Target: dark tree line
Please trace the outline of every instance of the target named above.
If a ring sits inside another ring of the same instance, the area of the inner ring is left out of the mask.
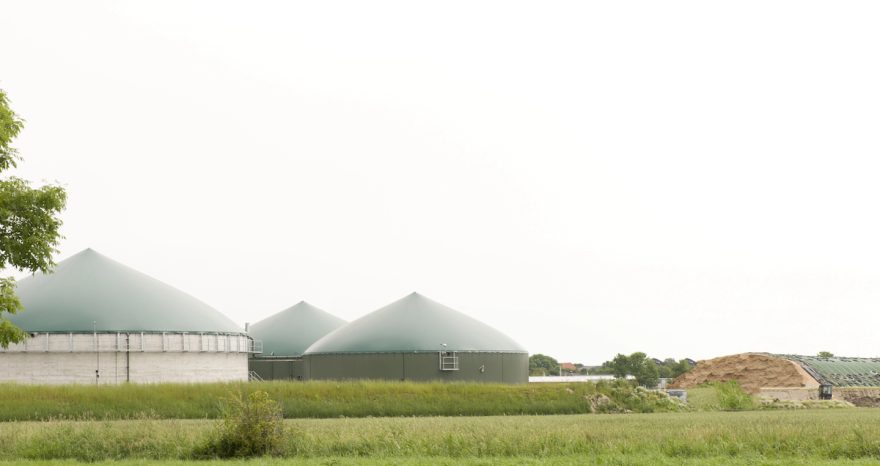
[[[656,386],[661,378],[674,378],[690,370],[693,366],[688,359],[675,360],[671,357],[661,361],[650,358],[643,352],[635,352],[630,355],[618,354],[610,361],[606,361],[599,367],[594,369],[594,373],[612,374],[617,378],[624,378],[629,375],[633,376],[639,385],[650,387]]]
[[[676,360],[672,358],[661,360],[650,358],[644,352],[636,352],[628,356],[623,354],[617,354],[612,360],[604,362],[601,366],[589,368],[577,364],[577,373],[599,375],[603,374],[612,375],[617,378],[625,378],[631,375],[639,385],[650,387],[656,386],[661,378],[675,378],[693,368],[692,363],[687,359]],[[529,359],[529,369],[530,375],[555,375],[560,374],[560,363],[552,357],[542,354],[534,354]]]

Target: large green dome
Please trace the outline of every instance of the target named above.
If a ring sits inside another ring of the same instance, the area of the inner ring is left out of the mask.
[[[495,329],[468,316],[416,293],[412,294],[341,327],[317,341],[306,350],[304,354],[403,352],[428,351],[441,351],[508,352],[526,353],[525,349],[513,340]]]
[[[37,273],[18,282],[16,291],[25,309],[9,318],[14,324],[29,332],[91,332],[95,326],[98,331],[121,332],[168,332],[245,333],[235,323],[212,307],[185,293],[102,255],[91,249],[87,249],[59,263],[52,274]]]
[[[261,340],[263,345],[262,356],[301,356],[306,349],[313,343],[330,332],[346,324],[343,320],[303,301],[251,325],[248,332],[250,336],[256,340]]]

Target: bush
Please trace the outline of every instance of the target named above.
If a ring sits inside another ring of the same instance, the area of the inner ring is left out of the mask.
[[[244,398],[240,392],[232,394],[221,400],[221,409],[222,419],[207,443],[195,452],[195,456],[201,458],[227,458],[260,456],[278,454],[284,435],[283,417],[280,404],[269,397],[268,392],[256,391]]]
[[[714,385],[719,401],[719,405],[722,410],[729,411],[751,410],[755,408],[755,402],[751,395],[744,391],[737,381],[716,382]]]
[[[601,381],[595,385],[595,393],[588,395],[584,397],[587,402],[587,413],[631,413],[670,412],[687,411],[687,406],[675,398],[669,397],[664,391],[650,390],[632,384],[629,380],[617,379],[611,382]]]

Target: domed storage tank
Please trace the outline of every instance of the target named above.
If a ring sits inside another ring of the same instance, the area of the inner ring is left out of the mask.
[[[412,294],[339,328],[311,345],[304,353],[304,370],[306,379],[357,379],[473,381],[500,383],[526,383],[528,379],[528,352],[512,339],[489,326],[468,316],[416,293]]]
[[[232,321],[210,306],[183,292],[106,257],[89,248],[59,263],[52,274],[37,273],[18,282],[17,291],[25,310],[9,317],[10,321],[32,335],[27,341],[0,350],[0,381],[47,384],[72,383],[114,384],[123,383],[238,381],[248,379],[248,354],[253,350],[253,341]]]
[[[302,300],[301,302],[251,325],[247,333],[256,340],[262,341],[262,353],[250,359],[249,364],[250,370],[264,380],[300,380],[304,377],[301,356],[308,347],[323,336],[346,324],[345,321]]]

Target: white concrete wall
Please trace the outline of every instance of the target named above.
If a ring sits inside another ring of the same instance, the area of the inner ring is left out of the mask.
[[[98,334],[96,351],[96,336],[90,334],[40,334],[19,345],[12,345],[8,350],[0,350],[0,382],[13,382],[31,384],[96,384],[96,369],[98,369],[98,384],[113,384],[129,382],[138,383],[240,381],[248,379],[248,337],[237,336],[170,333],[164,334],[129,334],[129,350],[126,351],[125,334]]]
[[[248,381],[248,354],[244,353],[131,353],[131,370],[130,375],[133,382],[145,383],[168,382],[207,382],[230,381]],[[122,354],[123,362],[124,367],[124,354]]]
[[[0,354],[0,382],[13,382],[29,384],[96,384],[95,369],[99,368],[99,383],[104,384],[126,383],[126,353],[50,353],[21,352]],[[128,353],[128,379],[134,383],[244,381],[248,378],[248,355],[243,353],[137,353]]]

